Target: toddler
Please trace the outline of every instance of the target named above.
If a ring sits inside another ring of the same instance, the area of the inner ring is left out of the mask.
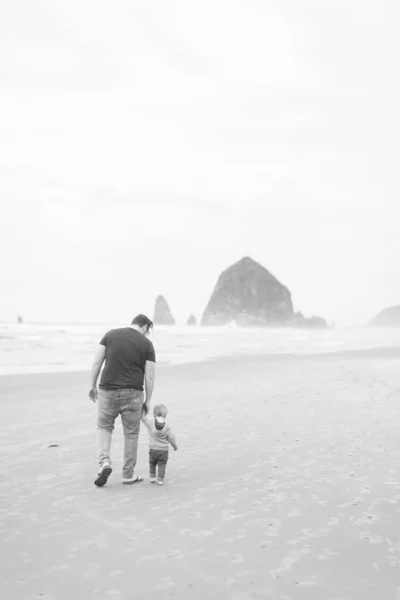
[[[167,407],[162,404],[156,404],[153,409],[154,418],[149,418],[144,410],[142,413],[142,421],[148,430],[149,436],[149,460],[150,482],[163,485],[168,457],[169,443],[177,452],[178,448],[175,436],[166,420],[167,412]],[[158,477],[156,477],[156,469],[158,466]]]

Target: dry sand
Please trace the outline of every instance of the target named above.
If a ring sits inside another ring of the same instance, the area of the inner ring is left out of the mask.
[[[230,359],[176,367],[159,367],[154,401],[166,402],[181,450],[171,454],[164,488],[148,484],[146,430],[140,433],[138,472],[147,476],[143,483],[129,487],[121,485],[122,431],[118,421],[113,444],[113,473],[104,489],[93,486],[97,466],[95,407],[87,400],[88,374],[31,375],[0,377],[1,418],[0,545],[2,559],[0,597],[5,600],[155,599],[160,598],[192,599],[357,600],[398,600],[400,594],[400,507],[399,456],[400,352],[396,350],[314,358],[275,357]]]

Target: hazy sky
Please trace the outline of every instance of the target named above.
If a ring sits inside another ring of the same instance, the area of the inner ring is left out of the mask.
[[[155,295],[162,292],[179,320],[193,312],[200,317],[220,272],[246,254],[260,262],[291,290],[295,307],[308,315],[319,314],[331,321],[363,323],[387,305],[400,304],[400,166],[400,46],[398,1],[334,0],[115,0],[3,0],[0,9],[0,187],[1,217],[0,262],[1,274],[0,319],[14,319],[20,313],[28,320],[128,321],[136,312],[152,312]]]

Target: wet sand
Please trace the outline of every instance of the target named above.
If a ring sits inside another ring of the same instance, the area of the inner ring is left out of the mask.
[[[164,488],[147,483],[147,433],[141,430],[137,473],[145,475],[145,482],[128,487],[121,485],[123,431],[118,421],[113,443],[113,472],[106,487],[99,489],[92,484],[97,470],[95,408],[87,399],[88,374],[76,373],[0,377],[1,418],[0,545],[2,559],[0,597],[9,600],[151,599],[164,598],[188,599],[361,600],[398,600],[400,596],[400,478],[400,353],[382,351],[330,357],[279,357],[235,358],[192,365],[158,368],[154,400],[168,404],[170,421],[178,437],[179,452],[171,451]]]

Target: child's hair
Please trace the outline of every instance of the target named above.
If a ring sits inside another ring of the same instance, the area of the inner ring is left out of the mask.
[[[165,405],[161,404],[158,404],[154,406],[153,410],[153,414],[155,418],[158,417],[162,417],[165,419],[167,415],[167,408]]]

